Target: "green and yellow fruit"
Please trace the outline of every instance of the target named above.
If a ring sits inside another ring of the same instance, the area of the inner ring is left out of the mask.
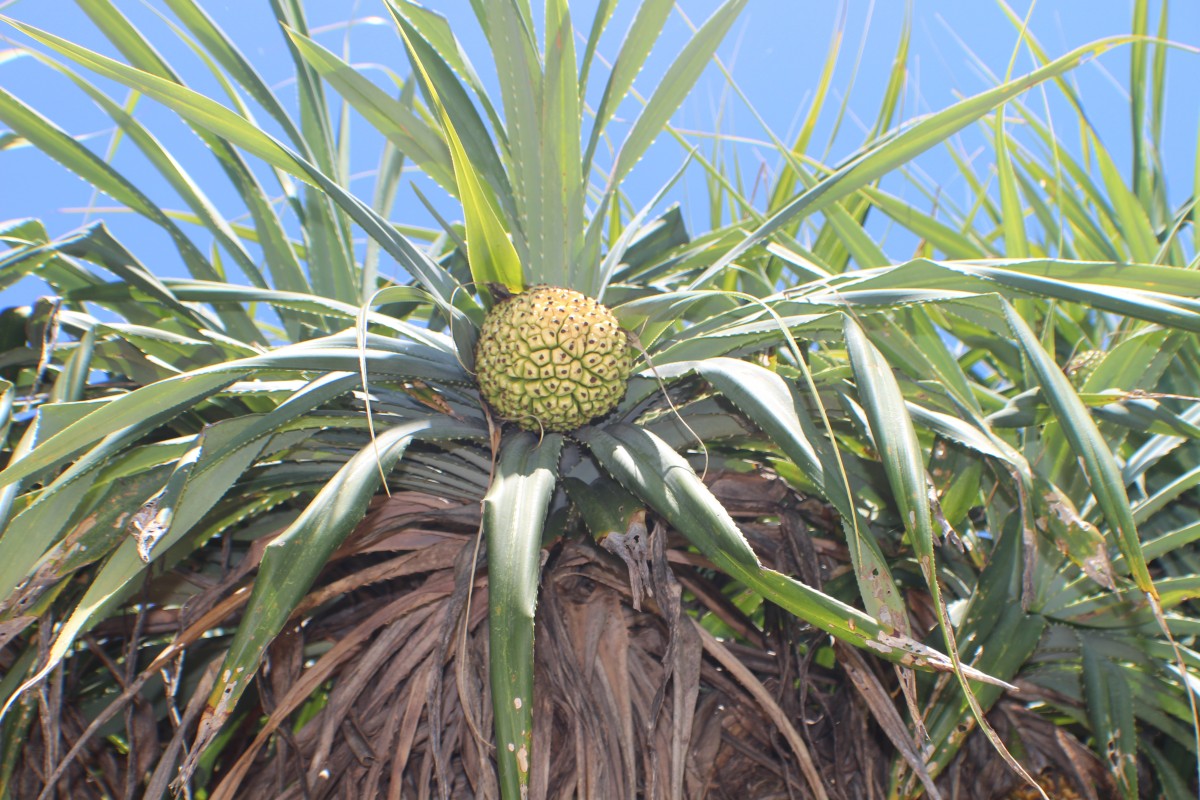
[[[626,334],[608,308],[581,293],[563,288],[539,286],[498,303],[486,316],[476,349],[477,380],[482,396],[499,416],[513,421],[526,430],[562,432],[573,430],[612,410],[624,394],[631,367],[631,348]]]

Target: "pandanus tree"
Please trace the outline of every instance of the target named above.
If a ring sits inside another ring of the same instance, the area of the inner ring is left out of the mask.
[[[1065,76],[1085,59],[1125,46],[1142,69],[1168,45],[1136,35],[1098,42],[1051,60],[1031,38],[1039,69],[896,128],[908,31],[874,131],[842,164],[826,165],[805,155],[812,125],[790,146],[769,135],[783,163],[764,209],[669,123],[747,2],[727,0],[689,38],[628,121],[617,117],[674,6],[644,1],[603,75],[599,46],[616,4],[606,2],[578,29],[565,0],[551,0],[537,23],[527,1],[471,4],[489,47],[498,99],[442,16],[404,0],[383,3],[411,70],[390,92],[312,38],[298,0],[272,0],[297,75],[295,116],[197,2],[168,0],[182,38],[201,54],[227,96],[222,102],[193,89],[109,0],[79,0],[123,62],[11,19],[37,46],[28,53],[79,85],[188,207],[171,212],[24,100],[0,89],[0,119],[11,131],[167,233],[191,277],[160,277],[101,223],[55,238],[36,219],[7,222],[1,280],[36,274],[54,297],[5,314],[5,468],[0,474],[0,657],[4,666],[1,783],[11,796],[203,790],[210,796],[398,796],[410,788],[458,796],[696,794],[755,773],[736,741],[764,735],[721,704],[756,708],[783,765],[752,778],[760,788],[848,798],[872,785],[899,795],[953,796],[955,782],[1007,762],[998,792],[1049,767],[1041,782],[1138,796],[1139,780],[1174,798],[1190,791],[1180,754],[1195,754],[1193,524],[1178,507],[1194,483],[1196,333],[1195,204],[1169,210],[1153,147],[1140,148],[1134,185],[1125,185],[1094,131],[1085,143],[1104,180],[1063,151],[1021,95],[1034,85],[1057,85],[1086,117]],[[883,189],[880,179],[974,124],[993,136],[999,201],[963,162],[979,207],[924,212]],[[168,107],[206,143],[253,224],[232,223],[157,137],[81,68]],[[661,209],[676,179],[647,199],[627,196],[628,177],[660,134],[684,141],[679,166],[708,176],[712,229],[690,235],[678,208]],[[842,776],[799,721],[809,694],[851,697],[887,759],[860,759],[862,775]],[[404,168],[416,168],[457,204],[459,222],[427,203],[440,228],[430,232],[388,220]],[[344,150],[351,110],[385,137],[373,200],[352,194]],[[923,238],[916,259],[893,263],[865,227],[879,213]],[[1019,113],[1049,157],[1008,136],[1004,111]],[[1151,138],[1161,133],[1161,80],[1155,78]],[[1139,84],[1133,100],[1140,127],[1148,91]],[[408,277],[382,279],[385,258]],[[836,677],[817,691],[800,676]]]

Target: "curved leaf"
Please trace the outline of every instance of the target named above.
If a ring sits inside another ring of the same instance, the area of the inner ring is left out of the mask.
[[[255,124],[211,99],[177,83],[133,68],[41,30],[5,17],[0,18],[33,38],[100,74],[142,92],[164,104],[198,127],[222,137],[254,154],[273,166],[327,192],[333,200],[410,273],[425,286],[442,309],[456,318],[460,315],[451,304],[451,299],[460,287],[453,277],[398,233],[391,224],[304,158],[269,135]]]
[[[609,179],[609,186],[618,186],[647,151],[711,61],[717,48],[746,4],[748,0],[728,0],[716,10],[687,43],[656,87],[622,143],[615,159]]]
[[[956,676],[977,724],[1009,766],[1031,785],[1037,785],[1009,752],[985,718],[985,712],[968,681],[967,674],[959,657],[955,635],[941,592],[934,554],[935,538],[930,500],[930,487],[921,447],[899,386],[889,366],[856,322],[848,316],[843,320],[847,349],[857,389],[869,422],[870,430],[919,565],[929,590],[937,619]]]
[[[798,617],[848,643],[872,651],[889,661],[918,668],[948,671],[954,669],[950,660],[943,654],[908,637],[894,634],[876,619],[824,593],[773,570],[762,567],[737,525],[684,459],[649,431],[629,425],[617,424],[604,427],[585,428],[574,434],[589,448],[602,467],[682,533],[724,572]],[[975,680],[994,682],[993,678],[967,667],[962,668]]]
[[[469,382],[469,377],[453,355],[420,344],[371,335],[366,338],[367,348],[361,352],[355,346],[354,331],[284,347],[266,354],[228,362],[159,381],[111,400],[42,442],[27,455],[10,463],[0,474],[0,488],[48,467],[60,464],[108,436],[147,431],[259,369],[277,369],[322,372],[358,372],[360,355],[365,354],[370,373],[417,378],[437,382]]]
[[[325,485],[297,519],[265,548],[252,594],[223,663],[220,676],[202,716],[194,747],[180,772],[189,776],[206,748],[222,728],[244,690],[254,678],[267,647],[283,627],[331,555],[362,518],[370,500],[379,487],[383,472],[390,471],[414,439],[476,438],[481,431],[440,418],[430,418],[401,424],[380,433],[376,441],[359,451]]]
[[[868,613],[897,632],[911,635],[906,609],[883,553],[855,506],[841,468],[812,420],[780,376],[760,366],[730,358],[715,358],[671,365],[670,373],[686,369],[695,371],[736,406],[774,441],[838,511],[847,540],[857,580]]]
[[[1003,312],[1043,391],[1073,450],[1082,462],[1098,504],[1117,537],[1117,542],[1138,588],[1153,597],[1155,589],[1142,552],[1140,539],[1120,469],[1106,441],[1067,378],[1043,347],[1032,330],[1008,302],[1001,300]]]
[[[1123,36],[1103,39],[1078,48],[1035,71],[953,105],[876,144],[788,204],[704,271],[690,285],[695,288],[703,285],[753,247],[764,242],[795,219],[810,215],[841,199],[948,138],[1002,104],[1032,87],[1066,72],[1112,48],[1132,41],[1133,37]]]

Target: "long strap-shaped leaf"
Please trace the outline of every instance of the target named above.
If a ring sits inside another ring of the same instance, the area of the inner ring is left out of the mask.
[[[737,17],[746,6],[747,0],[726,0],[697,31],[668,69],[630,129],[617,154],[609,180],[610,186],[619,186],[632,168],[643,156],[673,115],[709,64],[716,50]]]
[[[202,44],[206,52],[212,56],[280,126],[288,137],[298,149],[306,148],[307,144],[301,133],[287,113],[283,105],[254,66],[236,46],[219,26],[196,0],[165,0],[166,4],[180,20]]]
[[[244,118],[213,100],[177,83],[143,72],[36,28],[5,17],[0,18],[28,35],[97,73],[143,92],[172,109],[192,124],[216,134],[262,158],[269,164],[316,186],[329,194],[337,204],[429,291],[442,310],[458,318],[459,314],[450,304],[458,285],[453,277],[410,243],[372,209],[351,194],[307,160]]]
[[[434,129],[407,104],[391,96],[339,57],[313,40],[293,32],[291,37],[301,55],[318,71],[367,122],[417,164],[423,172],[449,192],[455,190],[449,151]]]
[[[291,247],[282,220],[276,212],[258,178],[231,144],[220,135],[192,123],[192,127],[214,154],[253,218],[263,250],[262,255],[271,272],[274,285],[293,291],[307,291],[311,288],[295,253]],[[76,0],[78,4],[102,33],[137,70],[175,84],[184,85],[181,77],[123,13],[109,0]],[[298,328],[299,320],[284,319],[294,336]],[[214,77],[223,85],[228,86],[226,77],[214,68]],[[230,92],[231,99],[244,109],[241,98]]]
[[[802,410],[782,377],[763,367],[735,359],[721,357],[672,365],[663,373],[673,374],[681,370],[694,370],[740,410],[778,445],[792,461],[820,490],[839,513],[846,536],[861,594],[868,613],[900,633],[911,635],[907,613],[886,560],[871,532],[861,525],[848,488],[839,472],[837,464],[812,420]]]
[[[374,444],[363,448],[338,471],[292,524],[266,547],[248,605],[222,665],[221,679],[210,697],[198,730],[195,746],[180,772],[184,778],[191,774],[203,751],[221,729],[245,689],[253,679],[264,654],[331,555],[362,518],[381,481],[381,470],[390,471],[414,439],[478,438],[481,430],[438,417],[404,423],[381,433]]]
[[[497,138],[497,144],[505,155],[508,151],[508,144],[504,129],[504,121],[489,97],[488,92],[462,44],[455,36],[449,20],[440,14],[409,0],[388,0],[389,9],[403,15],[420,37],[436,52],[437,60],[462,80],[477,100]],[[464,93],[463,102],[471,104],[470,96]],[[511,196],[511,189],[506,193]]]
[[[219,303],[252,303],[261,302],[329,317],[340,317],[352,322],[356,320],[362,307],[322,296],[238,285],[221,282],[194,281],[182,279],[167,279],[162,282],[178,300],[186,302]],[[385,327],[407,338],[451,354],[455,352],[452,340],[443,333],[432,331],[427,327],[384,314],[368,312],[365,319],[370,325]],[[388,287],[389,295],[403,296],[405,300],[423,303],[429,298],[415,287]],[[377,295],[372,305],[382,305],[386,301]]]
[[[117,433],[149,430],[257,370],[289,370],[359,372],[360,355],[364,357],[372,374],[412,377],[435,382],[467,382],[468,376],[453,356],[416,343],[368,336],[366,351],[356,349],[354,333],[283,347],[269,353],[198,370],[156,382],[114,399],[48,438],[26,456],[10,463],[0,474],[0,488],[46,468],[59,465],[89,448],[92,444]]]
[[[636,15],[627,31],[609,71],[609,76],[599,103],[596,107],[592,129],[588,138],[583,160],[584,174],[590,174],[593,164],[593,157],[602,135],[621,102],[625,99],[636,77],[643,67],[664,26],[673,4],[672,0],[648,0],[639,5]],[[589,39],[582,70],[589,70],[591,66],[591,56],[595,48],[594,40]],[[611,14],[611,7],[606,11]]]
[[[471,159],[422,58],[416,41],[410,37],[411,28],[397,15],[396,20],[414,67],[415,75],[419,76],[440,121],[444,137],[450,151],[458,197],[463,207],[467,234],[467,254],[473,279],[480,284],[498,282],[517,292],[524,288],[521,262],[515,247],[501,220],[496,196],[478,174],[479,170]]]
[[[274,638],[327,559],[362,516],[380,481],[379,463],[390,470],[413,438],[478,438],[481,430],[438,417],[418,420],[391,428],[378,438],[378,448],[364,447],[327,483],[296,521],[267,548],[248,609],[226,659],[228,688],[223,705],[220,701],[221,686],[215,692],[198,735],[200,749],[212,740],[254,674],[266,646]],[[8,698],[0,712],[1,719],[20,695],[47,675],[65,656],[79,635],[129,593],[133,577],[146,568],[131,537],[121,544],[88,589],[69,619],[62,625],[41,669]]]
[[[1138,733],[1135,721],[1134,699],[1128,676],[1123,674],[1120,667],[1089,646],[1081,646],[1080,651],[1082,666],[1082,684],[1087,713],[1093,732],[1099,739],[1098,748],[1110,753],[1130,754],[1130,757],[1114,758],[1110,755],[1110,768],[1116,778],[1121,798],[1128,800],[1139,798],[1137,759],[1131,756],[1138,751]]]
[[[306,185],[304,189],[302,213],[304,221],[303,229],[308,251],[309,275],[314,291],[350,302],[358,302],[374,288],[360,283],[358,270],[354,261],[349,219],[344,211],[340,211],[327,193]],[[284,40],[292,54],[299,100],[300,138],[297,143],[295,125],[281,123],[302,155],[341,185],[348,183],[347,164],[338,149],[349,145],[343,130],[340,142],[335,139],[320,79],[300,57],[285,35]],[[184,20],[237,81],[248,89],[276,119],[287,116],[280,104],[223,34],[191,3],[189,8],[177,2],[175,10],[185,12]],[[271,0],[278,25],[286,31],[296,30],[308,34],[303,5],[297,0]],[[220,72],[210,62],[210,69],[223,82]],[[300,209],[300,201],[297,196],[292,203]]]
[[[1047,625],[1045,616],[1026,613],[1015,600],[1022,591],[1023,537],[1019,517],[997,532],[998,538],[971,596],[959,629],[960,639],[965,643],[963,655],[976,667],[1003,679],[1009,679],[1021,670],[1038,644]],[[923,752],[928,771],[935,777],[945,770],[969,738],[963,728],[971,713],[967,698],[942,695],[941,701],[929,703],[926,722],[928,738]],[[981,706],[990,707],[1002,694],[996,686],[975,687]]]
[[[567,285],[578,288],[595,283],[593,278],[581,282],[581,275],[594,275],[598,268],[597,262],[581,262],[587,185],[581,162],[581,110],[574,43],[575,32],[566,0],[552,0],[546,3],[544,74],[539,118],[542,173],[543,217],[526,228],[531,254],[537,249],[543,273],[534,277],[540,282],[553,281],[566,265]]]
[[[523,260],[529,260],[523,228],[525,222],[517,212],[512,185],[504,165],[508,150],[503,126],[491,106],[449,25],[444,18],[410,2],[389,2],[387,7],[416,59],[409,57],[415,68],[417,59],[425,80],[421,85],[428,104],[432,107],[435,93],[460,140],[468,162],[478,171],[483,182],[490,187],[504,214],[508,228],[512,231],[515,245]],[[488,115],[496,137],[495,142],[480,114],[476,99]],[[460,81],[460,77],[475,89],[474,99]]]
[[[908,666],[945,672],[954,669],[949,657],[906,636],[896,635],[874,618],[826,594],[778,572],[762,566],[736,524],[684,458],[651,432],[639,427],[617,424],[602,428],[586,428],[574,434],[592,451],[599,464],[685,536],[723,571],[772,602],[847,643],[873,651],[888,660]],[[991,677],[964,666],[972,679],[995,683]]]
[[[107,437],[82,458],[47,484],[21,512],[2,524],[4,535],[0,537],[0,606],[7,610],[13,606],[16,598],[13,592],[28,576],[71,519],[95,482],[100,469],[135,440],[137,434],[123,428]],[[4,488],[4,492],[19,491],[23,487],[20,481]]]
[[[1032,786],[1036,783],[1012,756],[986,720],[985,713],[973,691],[958,655],[954,631],[941,594],[934,554],[935,535],[929,497],[929,484],[920,443],[899,386],[888,364],[855,321],[847,316],[844,321],[846,345],[860,399],[866,412],[872,434],[908,536],[929,589],[942,635],[960,685],[978,725],[1006,762]]]
[[[1003,313],[1042,388],[1043,393],[1073,450],[1082,462],[1093,494],[1104,517],[1113,531],[1137,589],[1144,595],[1163,634],[1173,649],[1180,675],[1190,676],[1181,651],[1167,625],[1159,592],[1150,574],[1120,468],[1103,435],[1065,375],[1041,345],[1035,333],[1007,301],[1001,300]],[[1194,692],[1187,691],[1197,749],[1200,753],[1200,714]],[[1122,782],[1137,781],[1127,772],[1121,776]],[[1200,773],[1200,759],[1196,767]]]
[[[250,369],[234,369],[218,371],[202,371],[158,382],[112,400],[44,441],[24,457],[10,463],[0,474],[0,486],[8,485],[48,467],[56,466],[86,450],[98,441],[161,424],[183,410],[212,395],[249,373]]]
[[[104,161],[49,120],[14,96],[0,89],[0,120],[86,181],[150,220],[167,232],[191,274],[196,278],[217,280],[220,276],[212,264],[166,213],[135,186]],[[233,308],[220,312],[228,333],[253,340],[262,339],[243,309]]]
[[[207,426],[186,453],[180,456],[162,495],[156,498],[154,521],[161,530],[149,544],[160,554],[183,536],[221,497],[260,453],[268,437],[288,423],[351,390],[360,381],[355,373],[328,374],[304,386],[270,412],[233,418]],[[97,446],[49,485],[23,513],[10,522],[5,536],[0,538],[0,598],[7,596],[18,580],[27,578],[35,565],[41,570],[45,552],[53,545],[68,522],[82,492],[90,489],[93,483],[128,482],[128,476],[96,476],[101,467],[111,464],[111,456],[125,441],[120,439]],[[144,570],[144,563],[116,561],[104,566],[93,584],[126,587]],[[141,505],[149,493],[131,499]],[[127,516],[137,505],[123,509]],[[108,553],[95,552],[96,560]]]
[[[129,112],[77,72],[46,55],[34,52],[34,57],[67,77],[105,111],[188,205],[195,215],[195,221],[205,226],[219,243],[232,255],[248,280],[258,286],[267,286],[254,260],[232,226],[222,215],[200,186],[160,141]]]
[[[603,211],[613,205],[625,178],[668,124],[670,119],[711,61],[717,48],[746,4],[746,0],[728,0],[717,9],[688,42],[664,75],[634,122],[616,155],[604,193],[585,235],[585,243],[598,239],[597,229],[607,224]],[[619,91],[621,86],[628,89],[639,66],[637,59],[644,59],[643,49],[648,43],[633,41],[631,32],[628,54],[623,47],[622,56],[633,61],[613,66],[622,68],[622,75],[613,74],[613,83],[605,91]],[[589,292],[601,292],[600,274],[589,265],[583,265],[579,285],[590,285]],[[661,9],[654,9],[645,16],[651,26],[662,24],[656,17]],[[582,175],[586,178],[592,164],[584,164]],[[597,119],[596,128],[607,122]],[[635,24],[643,19],[640,13]]]
[[[1043,393],[1070,444],[1082,463],[1101,511],[1116,535],[1118,546],[1128,565],[1137,588],[1155,598],[1156,592],[1141,547],[1141,543],[1120,470],[1103,436],[1065,375],[1041,345],[1035,333],[1007,301],[1001,301],[1004,314],[1042,389]]]
[[[1055,77],[1108,50],[1132,40],[1128,35],[1102,39],[1074,50],[1033,72],[958,103],[921,121],[906,130],[875,145],[785,206],[694,280],[691,287],[702,286],[753,247],[764,242],[794,219],[812,214],[841,199],[946,139],[999,106],[1039,83]]]
[[[195,277],[203,279],[218,279],[218,274],[205,257],[153,201],[106,162],[49,120],[8,92],[0,90],[0,119],[17,133],[42,149],[50,156],[95,186],[164,229],[178,248],[188,268]]]
[[[541,114],[544,73],[536,45],[536,33],[528,0],[489,0],[481,3],[475,0],[472,5],[480,25],[488,39],[503,103],[509,160],[508,171],[516,214],[514,221],[522,226],[536,226],[541,230],[545,220],[543,205],[549,200],[543,196],[543,173],[550,165],[543,165],[541,141]],[[525,267],[530,276],[546,275],[551,266],[543,264],[541,249],[534,241],[541,235],[525,233],[530,245],[524,249],[527,260]]]
[[[540,441],[531,433],[520,433],[503,442],[491,485],[483,504],[483,527],[488,546],[490,671],[496,743],[502,793],[505,798],[526,797],[530,777],[532,737],[534,617],[539,576],[542,528],[558,476],[558,461],[564,437],[550,434]]]
[[[817,307],[826,303],[868,306],[951,300],[965,292],[998,292],[1011,299],[1033,295],[1085,304],[1108,312],[1200,332],[1200,276],[1193,271],[1158,266],[1109,262],[1075,262],[1051,259],[976,261],[938,261],[918,259],[895,266],[840,275],[827,285],[809,285],[786,295]]]

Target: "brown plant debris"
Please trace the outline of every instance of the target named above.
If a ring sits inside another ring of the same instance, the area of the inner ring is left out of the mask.
[[[638,587],[624,563],[586,538],[557,541],[546,550],[537,620],[532,798],[885,798],[895,743],[904,733],[894,670],[865,652],[832,659],[828,637],[770,605],[754,616],[735,604],[727,580],[688,550],[686,540],[650,517]],[[274,644],[211,761],[192,780],[213,798],[498,798],[488,679],[486,558],[474,558],[480,507],[413,492],[381,498],[333,558]],[[12,728],[26,737],[9,768],[9,796],[26,798],[162,797],[190,743],[215,671],[245,605],[268,534],[240,545],[239,558],[227,558],[218,543],[150,583],[145,597],[169,598],[189,586],[184,603],[161,601],[97,626],[85,644],[17,714]],[[768,475],[710,475],[713,490],[730,508],[766,564],[818,586],[844,571],[847,558],[833,515],[822,505],[796,497]],[[1105,797],[1103,772],[1084,746],[1030,711],[1006,700],[991,715],[1001,736],[1022,741],[1030,770],[1043,776],[1056,797]],[[1005,767],[976,735],[936,785],[941,798],[977,798],[980,785],[1023,796]],[[11,653],[0,648],[0,666],[11,667]],[[1101,787],[1072,795],[1066,786]],[[114,690],[97,696],[98,681]]]

